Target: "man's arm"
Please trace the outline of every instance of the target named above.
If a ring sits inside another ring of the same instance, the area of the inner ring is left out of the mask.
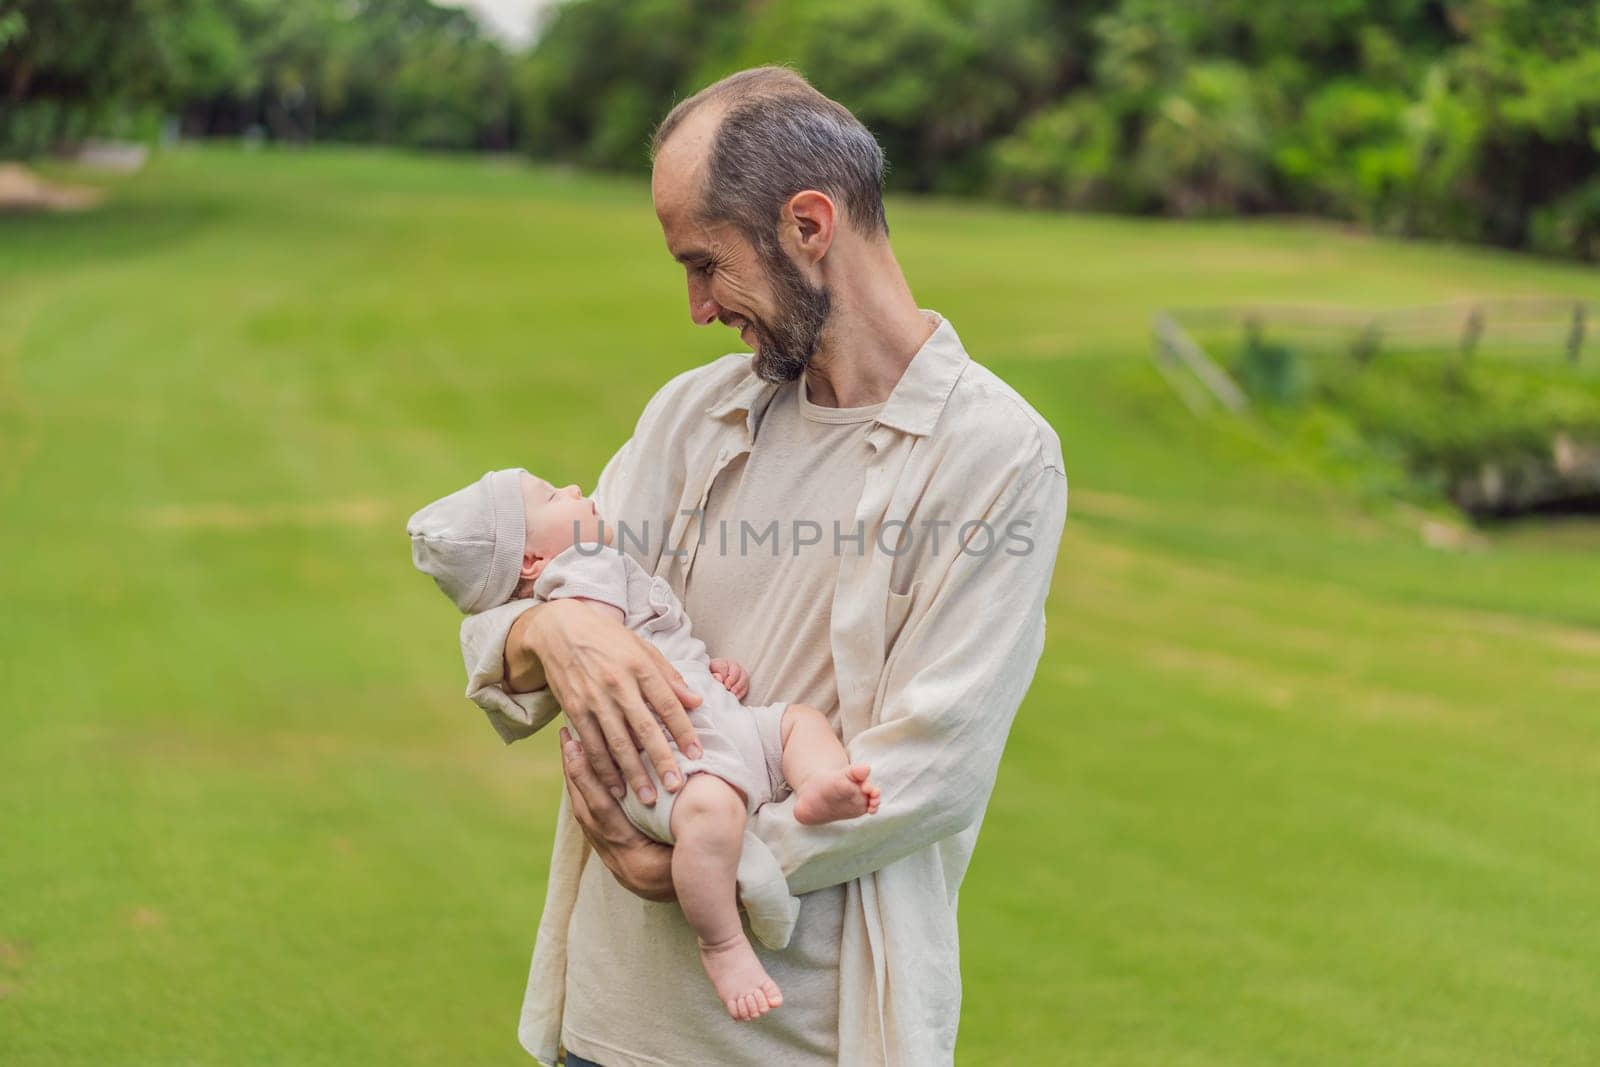
[[[1043,646],[1044,608],[1066,509],[1067,484],[1061,471],[1047,465],[1008,492],[983,518],[996,533],[997,548],[986,555],[958,555],[941,578],[932,603],[897,640],[885,670],[886,705],[878,724],[858,734],[848,745],[851,762],[868,763],[883,792],[881,808],[874,816],[818,826],[801,825],[794,819],[792,802],[761,807],[752,823],[757,834],[771,847],[797,895],[861,877],[974,825],[988,803],[1011,722],[1032,678]],[[1002,540],[1018,521],[1033,545],[1025,554],[1010,554]]]

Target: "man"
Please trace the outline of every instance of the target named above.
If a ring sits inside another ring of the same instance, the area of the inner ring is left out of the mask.
[[[654,143],[653,199],[669,252],[685,267],[692,320],[735,327],[754,356],[728,356],[673,379],[648,404],[631,438],[604,469],[595,494],[627,551],[675,589],[711,653],[747,666],[750,703],[799,700],[825,710],[856,761],[870,763],[884,794],[878,815],[827,826],[801,826],[788,803],[767,804],[753,819],[803,903],[790,947],[761,957],[784,994],[783,1006],[754,1023],[733,1023],[699,974],[697,945],[671,898],[670,849],[643,837],[616,802],[626,782],[651,801],[647,759],[670,790],[678,787],[666,733],[692,755],[695,738],[682,708],[699,700],[650,646],[598,614],[561,603],[513,602],[462,624],[471,694],[509,742],[564,714],[565,798],[519,1036],[538,1059],[607,1064],[936,1064],[952,1060],[961,999],[955,906],[1010,725],[1042,651],[1045,603],[1068,493],[1056,434],[1015,392],[968,358],[950,323],[917,307],[887,239],[879,145],[848,111],[784,68],[738,72],[680,103],[661,124]]]

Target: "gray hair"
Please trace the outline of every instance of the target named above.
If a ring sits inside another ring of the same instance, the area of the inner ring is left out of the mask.
[[[817,91],[800,73],[786,67],[766,66],[736,72],[678,103],[657,127],[651,143],[651,159],[680,124],[705,103],[726,104],[709,153],[708,178],[702,213],[708,218],[730,222],[767,255],[776,251],[775,230],[783,203],[800,191],[814,189],[838,200],[856,229],[867,235],[889,234],[883,205],[884,153],[872,134],[848,109]]]

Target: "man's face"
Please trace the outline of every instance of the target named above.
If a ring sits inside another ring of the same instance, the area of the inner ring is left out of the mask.
[[[830,303],[827,288],[812,285],[774,239],[765,254],[728,222],[708,221],[699,216],[704,167],[692,155],[710,147],[695,115],[674,133],[658,155],[653,178],[653,198],[669,252],[685,267],[691,318],[699,326],[718,321],[735,329],[755,354],[754,369],[762,379],[781,382],[797,379],[815,353],[829,315]]]

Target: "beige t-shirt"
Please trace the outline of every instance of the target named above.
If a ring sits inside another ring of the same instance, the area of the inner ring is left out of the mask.
[[[688,573],[683,601],[695,633],[714,656],[743,663],[750,675],[749,705],[788,701],[809,703],[825,712],[837,728],[839,703],[829,633],[840,554],[863,551],[851,534],[869,448],[865,436],[883,405],[845,410],[811,405],[802,382],[780,387],[760,424],[752,450],[722,471],[708,494],[699,545]],[[571,924],[563,1041],[572,1052],[610,1067],[695,1063],[783,1065],[838,1062],[839,957],[845,891],[838,885],[803,896],[793,940],[782,953],[755,948],[786,998],[782,1007],[752,1024],[730,1020],[700,968],[694,935],[675,904],[647,903],[618,885],[602,863],[588,863],[584,869]],[[650,1004],[650,1014],[631,1009]]]

